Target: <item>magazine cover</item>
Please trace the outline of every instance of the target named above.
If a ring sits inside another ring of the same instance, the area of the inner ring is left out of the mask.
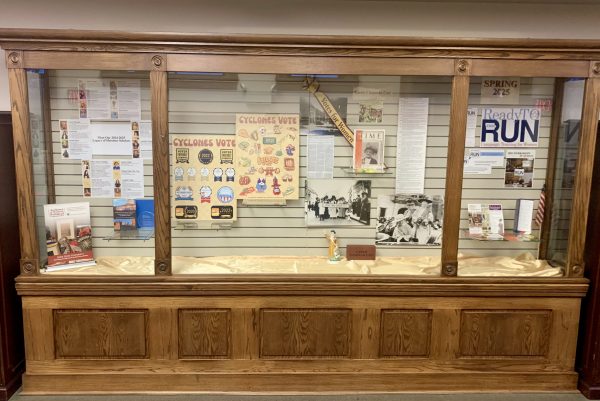
[[[90,205],[86,202],[81,203],[59,204],[54,204],[44,205],[44,209],[46,236],[48,263],[48,268],[84,262],[93,262],[92,239],[92,235],[90,219]]]
[[[354,153],[353,162],[354,170],[362,172],[383,172],[384,166],[385,130],[370,130],[356,129],[355,134]]]
[[[113,200],[113,217],[114,231],[121,231],[134,230],[137,228],[136,217],[136,200],[118,198]]]

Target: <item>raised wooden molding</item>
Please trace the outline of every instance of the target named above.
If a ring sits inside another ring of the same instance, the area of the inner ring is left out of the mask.
[[[455,60],[455,62],[454,75],[470,75],[471,69],[471,64],[472,64],[471,60],[461,59]]]
[[[160,71],[167,71],[167,55],[165,54],[156,54],[152,56],[151,61],[151,70]]]
[[[11,50],[13,51],[8,51],[5,56],[6,58],[6,64],[8,69],[17,68],[23,68],[23,52],[18,50]]]
[[[590,69],[589,76],[592,77],[600,77],[600,61],[591,61],[590,64]]]
[[[522,278],[506,277],[484,278],[409,277],[391,276],[366,277],[346,276],[322,276],[310,278],[287,275],[209,275],[175,275],[166,277],[152,276],[72,276],[43,275],[33,277],[21,276],[16,279],[18,293],[22,296],[160,296],[259,295],[311,295],[322,296],[325,288],[329,296],[353,295],[358,296],[466,296],[489,297],[547,297],[550,292],[555,297],[571,297],[580,298],[586,294],[589,280],[582,278]]]
[[[395,57],[442,57],[450,52],[456,53],[451,57],[472,57],[518,59],[529,58],[563,59],[568,58],[574,59],[591,60],[600,58],[600,40],[540,39],[490,38],[441,38],[419,37],[314,35],[281,35],[184,33],[104,31],[87,30],[39,29],[17,29],[5,28],[0,30],[0,46],[7,50],[108,51],[124,52],[176,52],[226,54],[239,54],[256,52],[256,48],[260,46],[262,55],[300,54],[311,55],[338,53],[342,55],[356,54],[360,53],[368,57],[385,55]]]

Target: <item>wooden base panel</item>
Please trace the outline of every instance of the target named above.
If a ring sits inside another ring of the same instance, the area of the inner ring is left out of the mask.
[[[197,296],[197,288],[181,289],[178,296],[167,295],[172,289],[168,280],[153,284],[155,296],[132,296],[110,283],[94,285],[102,287],[105,296],[60,295],[61,290],[52,282],[53,289],[34,297],[31,287],[22,299],[27,360],[24,394],[179,392],[395,392],[428,391],[565,391],[576,389],[577,381],[574,364],[580,304],[586,285],[583,279],[578,293],[568,286],[540,296],[549,284],[526,279],[523,284],[496,284],[505,289],[503,297],[496,290],[488,297],[480,296],[489,283],[475,284],[460,296],[439,296],[444,288],[422,291],[420,296],[324,295],[326,290],[308,295],[257,295],[253,282],[236,286],[237,295]],[[436,283],[399,283],[398,293],[403,295],[409,286],[413,291]],[[281,294],[279,287],[273,283],[273,291]]]
[[[90,393],[135,393],[158,392],[248,392],[261,393],[270,392],[279,393],[300,392],[304,393],[319,392],[398,392],[431,391],[467,392],[498,391],[526,392],[535,391],[569,391],[575,388],[577,380],[576,373],[532,373],[510,374],[484,373],[444,374],[419,373],[407,374],[383,373],[303,373],[281,374],[272,373],[268,374],[141,374],[65,375],[24,375],[23,395],[47,394]]]

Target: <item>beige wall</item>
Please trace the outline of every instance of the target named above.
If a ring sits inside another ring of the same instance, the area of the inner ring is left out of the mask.
[[[57,28],[150,31],[299,34],[339,34],[470,37],[599,38],[600,2],[592,0],[562,1],[450,1],[427,1],[301,0],[254,0],[250,1],[228,0],[211,1],[201,0],[105,0],[97,2],[77,0],[30,0],[4,2],[0,3],[0,27],[21,28]],[[6,73],[0,68],[0,111],[9,108],[6,86],[3,82]]]

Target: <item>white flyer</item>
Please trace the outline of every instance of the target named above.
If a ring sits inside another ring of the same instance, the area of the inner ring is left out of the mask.
[[[335,135],[325,135],[307,134],[307,178],[312,179],[333,179],[334,167],[334,149]]]
[[[487,235],[488,239],[502,239],[504,236],[504,222],[502,206],[501,204],[489,204],[484,209],[484,217],[483,228]]]
[[[129,122],[115,122],[105,121],[91,123],[92,151],[93,155],[114,156],[131,156],[132,152],[132,137],[131,126]]]
[[[527,234],[531,234],[532,230],[532,225],[534,205],[534,201],[532,200],[518,199],[516,202],[514,224],[515,229],[514,230],[515,232],[519,232]]]
[[[131,132],[132,154],[132,158],[152,159],[152,122],[147,120],[145,121],[131,121]]]
[[[143,159],[128,159],[124,160],[108,159],[93,159],[91,160],[82,160],[82,175],[83,197],[106,198],[139,198],[144,197]]]
[[[61,159],[90,159],[92,155],[92,150],[90,132],[90,122],[86,119],[69,119],[65,120],[59,120],[61,151]]]
[[[424,193],[424,187],[426,152],[428,115],[429,98],[399,98],[397,145],[396,170],[396,193]]]
[[[468,215],[469,235],[483,235],[483,210],[481,204],[468,204]]]
[[[492,175],[492,167],[488,164],[477,164],[473,163],[471,159],[469,159],[468,155],[465,155],[464,162],[463,171],[463,175]]]
[[[504,167],[505,151],[496,149],[468,149],[468,155],[469,163],[473,165],[480,165],[494,167]]]
[[[476,130],[478,110],[477,108],[468,108],[467,113],[466,138],[465,136],[465,147],[475,147],[476,137],[475,139],[476,134]]]
[[[141,101],[140,80],[110,80],[111,96],[111,118],[125,120],[139,120],[141,117]],[[116,107],[112,104],[113,100],[113,94],[116,89]]]
[[[88,80],[79,80],[79,104],[80,118],[97,119],[110,119],[110,89],[107,81],[100,79],[90,79]]]
[[[143,159],[130,159],[128,160],[121,160],[121,197],[130,199],[135,198],[144,198],[144,186],[143,163]]]

